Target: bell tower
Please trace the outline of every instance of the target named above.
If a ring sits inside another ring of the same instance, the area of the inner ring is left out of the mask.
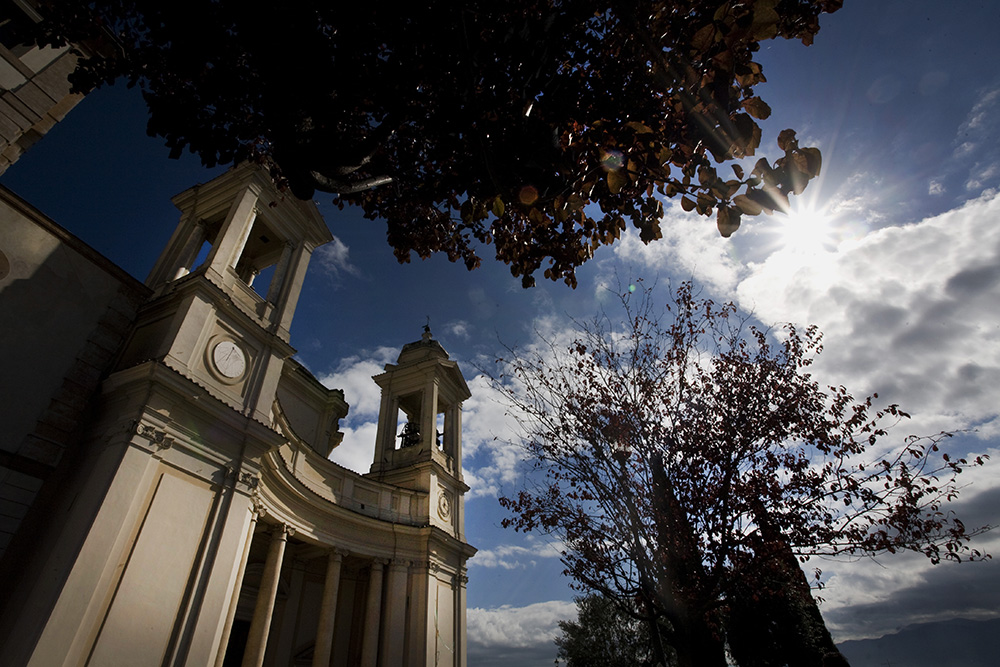
[[[188,189],[171,200],[181,212],[181,220],[146,281],[154,295],[141,314],[119,368],[124,368],[154,359],[202,386],[231,407],[256,420],[269,424],[269,413],[285,359],[295,353],[289,342],[289,329],[312,250],[333,238],[314,204],[280,194],[267,173],[247,164],[233,169],[207,183]]]
[[[373,378],[381,389],[381,402],[374,457],[369,476],[401,487],[428,492],[430,522],[460,539],[464,539],[464,494],[468,489],[463,480],[461,461],[461,405],[471,394],[456,361],[451,360],[439,342],[433,339],[428,326],[420,340],[404,345],[395,364],[387,364],[383,373]]]

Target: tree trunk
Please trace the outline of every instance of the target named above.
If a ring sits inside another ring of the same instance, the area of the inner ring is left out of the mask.
[[[760,534],[755,557],[755,564],[731,600],[728,635],[731,652],[741,667],[850,667],[834,643],[810,589],[808,581],[788,543],[780,533],[770,525],[763,508],[757,511]]]
[[[726,667],[725,649],[721,624],[716,622],[717,617],[714,591],[703,590],[709,580],[702,564],[695,534],[669,483],[660,454],[651,456],[652,488],[655,524],[660,551],[657,555],[660,561],[658,598],[667,612],[674,631],[671,637],[671,647],[675,653],[677,667]]]

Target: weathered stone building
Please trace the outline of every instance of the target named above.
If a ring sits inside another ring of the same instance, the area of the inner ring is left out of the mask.
[[[289,330],[312,251],[332,237],[314,205],[279,195],[265,174],[243,167],[175,196],[181,222],[143,285],[13,194],[0,189],[0,436],[0,665],[304,665],[465,666],[465,561],[476,552],[464,539],[461,404],[470,394],[460,370],[429,332],[403,348],[397,361],[375,378],[383,393],[372,471],[359,476],[326,459],[342,438],[338,423],[349,411],[342,392],[325,388],[293,356]],[[0,101],[32,82],[28,72],[11,65],[15,74]],[[7,147],[21,147],[32,126],[3,137]],[[54,90],[40,104],[61,110],[70,102]]]

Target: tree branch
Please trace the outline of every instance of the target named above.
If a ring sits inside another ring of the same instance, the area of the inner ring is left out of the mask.
[[[353,182],[337,179],[316,171],[310,171],[309,176],[315,188],[320,191],[342,195],[351,194],[368,190],[393,182],[395,178],[388,176],[377,176]]]

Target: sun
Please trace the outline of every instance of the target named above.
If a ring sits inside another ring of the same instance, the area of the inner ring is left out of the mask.
[[[798,253],[819,253],[829,249],[834,243],[833,219],[826,207],[809,204],[800,204],[791,207],[787,212],[777,215],[779,242],[783,249],[794,251]]]

